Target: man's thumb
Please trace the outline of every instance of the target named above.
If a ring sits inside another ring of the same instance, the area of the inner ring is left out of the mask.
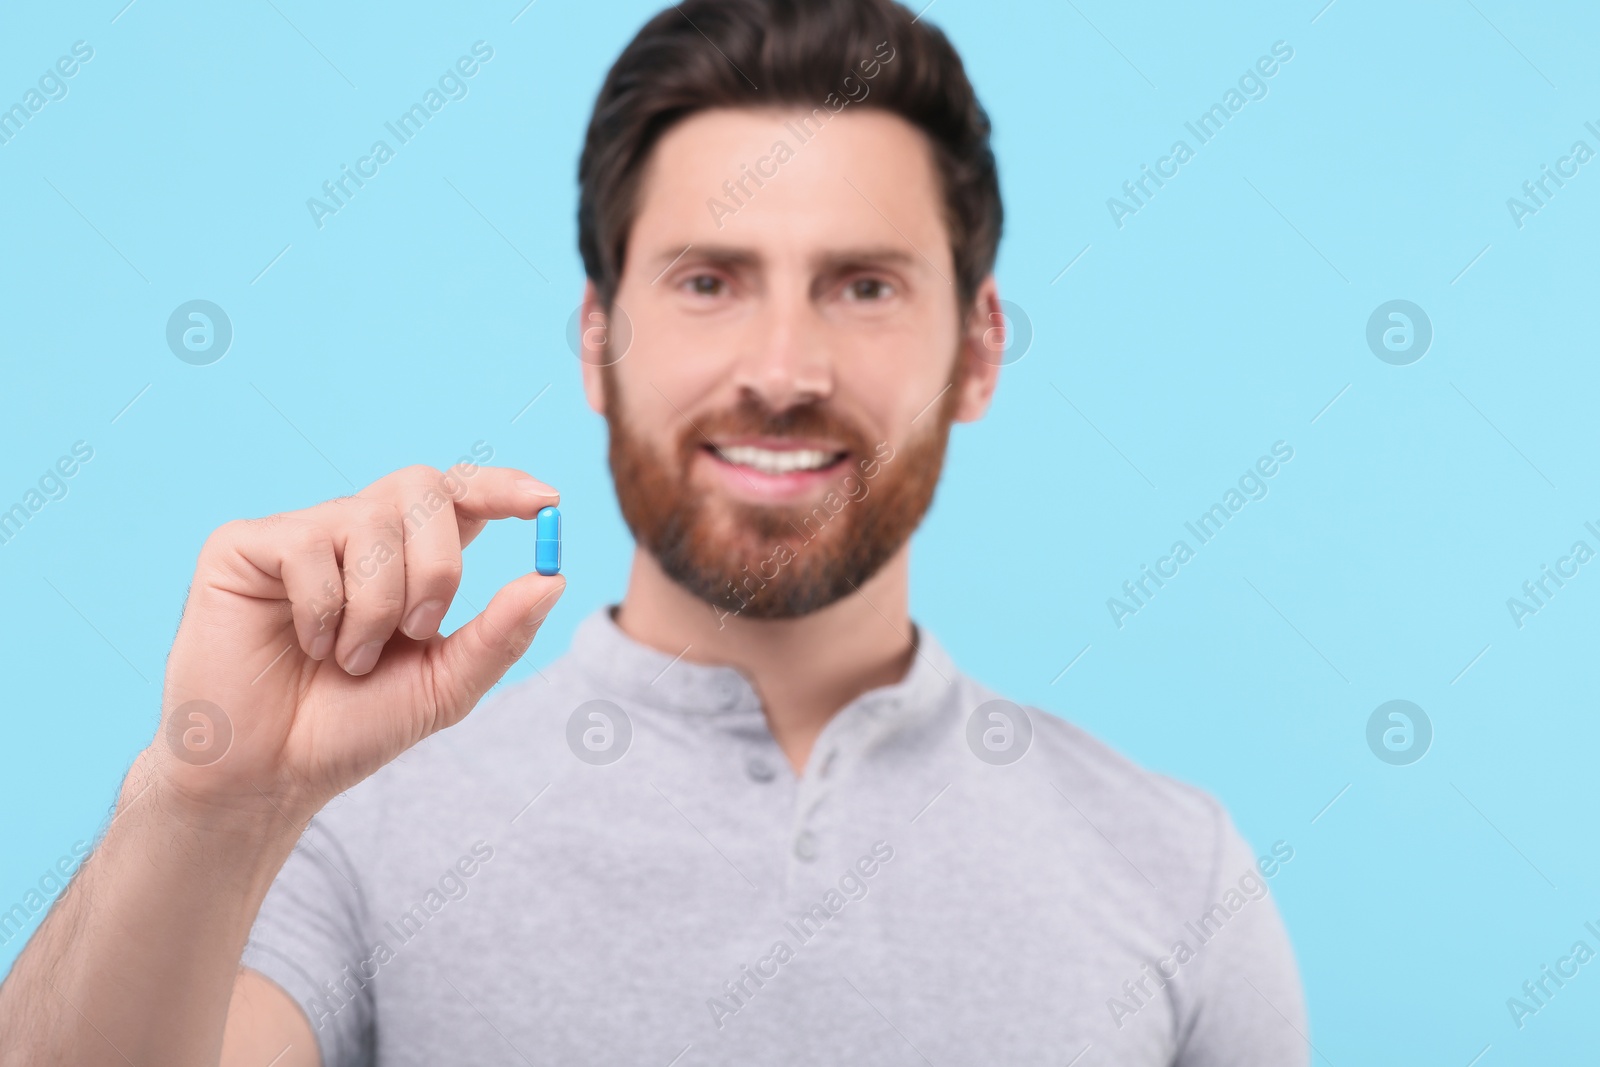
[[[434,691],[439,705],[436,731],[457,723],[527,650],[537,632],[565,588],[565,577],[529,573],[500,588],[483,611],[436,646]]]

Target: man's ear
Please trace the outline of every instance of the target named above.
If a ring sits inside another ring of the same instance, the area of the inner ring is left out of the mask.
[[[578,338],[583,389],[589,406],[598,414],[605,416],[605,391],[602,367],[610,358],[609,334],[610,326],[601,308],[598,292],[592,280],[586,280],[582,302],[579,311]]]
[[[993,397],[1002,363],[1006,359],[1011,325],[1003,314],[996,282],[991,273],[980,285],[969,313],[958,358],[963,362],[963,372],[956,387],[960,390],[953,421],[974,422],[985,414]]]

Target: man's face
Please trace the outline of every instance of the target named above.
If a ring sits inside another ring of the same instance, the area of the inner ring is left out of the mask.
[[[717,110],[698,113],[676,125],[657,143],[643,177],[612,321],[612,344],[628,333],[622,359],[591,351],[583,371],[590,403],[609,420],[612,467],[622,512],[637,540],[674,580],[719,610],[755,618],[792,617],[814,611],[854,591],[902,547],[932,501],[951,421],[977,418],[987,405],[997,375],[998,305],[992,279],[984,281],[975,309],[959,307],[939,179],[925,135],[895,115],[848,108],[824,122],[804,111]],[[584,321],[597,309],[591,286]]]

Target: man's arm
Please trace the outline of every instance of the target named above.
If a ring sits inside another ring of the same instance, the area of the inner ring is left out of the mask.
[[[1276,842],[1264,868],[1223,810],[1218,810],[1218,859],[1210,893],[1200,909],[1221,908],[1214,914],[1227,920],[1205,944],[1197,946],[1197,1012],[1176,1059],[1177,1067],[1306,1067],[1311,1055],[1303,991],[1291,945],[1264,871],[1276,872],[1295,854],[1285,841]]]
[[[0,985],[0,1066],[43,1064],[265,1067],[320,1063],[304,1014],[281,989],[238,965],[261,903],[311,817],[332,799],[422,739],[459,721],[523,653],[564,586],[564,579],[528,573],[503,587],[482,613],[447,638],[436,631],[459,582],[461,548],[495,517],[531,518],[556,495],[519,471],[469,466],[449,471],[407,467],[356,495],[269,519],[227,524],[204,547],[163,681],[163,726],[132,767],[106,833]]]
[[[321,1067],[316,1040],[302,1010],[281,987],[256,971],[245,969],[238,973],[228,1013],[220,1067],[263,1067],[260,1050],[277,1048],[281,1058],[270,1062],[272,1067]]]
[[[109,830],[28,944],[0,991],[0,1008],[8,1033],[0,1060],[6,1064],[73,1063],[81,1065],[267,1063],[254,1055],[276,1039],[274,1054],[286,1045],[299,1045],[275,1065],[317,1067],[321,1060],[299,1008],[273,985],[274,998],[240,975],[238,963],[256,911],[298,836],[294,828],[270,810],[233,819],[176,806],[155,781],[141,784],[138,764],[128,780]],[[220,1060],[226,1018],[235,1057]],[[229,1007],[231,999],[241,1011],[237,1020]]]

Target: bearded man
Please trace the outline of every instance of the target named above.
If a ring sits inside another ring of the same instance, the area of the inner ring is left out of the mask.
[[[983,416],[1005,361],[1006,323],[993,271],[1003,215],[989,123],[947,38],[891,0],[688,0],[650,20],[617,60],[598,96],[579,165],[583,389],[609,427],[610,469],[635,546],[625,597],[588,615],[564,657],[475,707],[533,640],[566,580],[537,572],[514,579],[454,634],[438,633],[460,580],[463,548],[492,520],[533,518],[559,498],[522,470],[407,467],[342,500],[222,527],[205,544],[166,672],[163,729],[127,776],[122,811],[23,954],[0,996],[8,1037],[0,1062],[288,1067],[424,1064],[865,1064],[1292,1065],[1306,1062],[1305,1018],[1292,953],[1265,881],[1294,853],[1284,842],[1255,856],[1214,799],[1130,764],[1061,718],[1009,702],[964,674],[908,609],[909,539],[933,501],[952,424]],[[972,572],[972,610],[984,611],[982,566]]]

